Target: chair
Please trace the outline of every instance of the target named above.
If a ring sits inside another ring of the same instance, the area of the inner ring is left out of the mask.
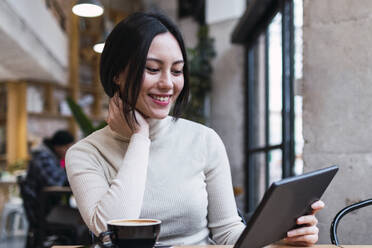
[[[58,244],[68,245],[76,243],[81,243],[85,241],[81,239],[84,235],[84,233],[87,229],[83,223],[72,223],[71,218],[79,219],[80,215],[76,209],[72,209],[67,206],[59,205],[53,208],[47,216],[45,213],[46,200],[50,197],[42,193],[40,201],[40,206],[38,210],[32,206],[25,192],[25,178],[21,177],[16,178],[20,188],[20,193],[23,200],[24,209],[29,223],[29,229],[27,235],[26,248],[41,247],[50,247],[51,245]]]
[[[366,199],[368,200],[361,201],[357,203],[355,203],[344,208],[336,214],[331,224],[330,232],[330,236],[332,244],[339,246],[339,243],[337,235],[337,228],[340,221],[345,215],[353,211],[367,206],[372,205],[372,199]]]
[[[22,200],[18,198],[11,198],[4,206],[2,213],[2,216],[0,226],[0,241],[14,236],[21,236],[25,235],[28,228],[28,223],[24,211],[22,204]]]

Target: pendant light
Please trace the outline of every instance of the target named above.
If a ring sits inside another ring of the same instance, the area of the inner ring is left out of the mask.
[[[103,42],[99,42],[101,43],[97,43],[93,46],[93,50],[97,53],[102,53],[105,43]]]
[[[103,6],[100,2],[99,0],[80,0],[73,6],[72,11],[75,15],[77,15],[81,17],[96,17],[102,15],[104,11]]]

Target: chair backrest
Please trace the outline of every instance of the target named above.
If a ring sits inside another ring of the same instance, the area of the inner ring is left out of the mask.
[[[37,227],[38,223],[37,211],[33,205],[33,200],[32,200],[27,192],[27,187],[26,183],[25,176],[18,176],[17,178],[17,182],[19,186],[20,190],[20,194],[23,201],[23,204],[26,215],[27,218],[31,229],[33,229]]]
[[[344,208],[336,214],[331,224],[330,232],[330,236],[332,244],[339,246],[339,243],[337,233],[337,228],[340,221],[345,215],[357,209],[371,205],[372,205],[372,199],[368,199],[357,203],[355,203]]]

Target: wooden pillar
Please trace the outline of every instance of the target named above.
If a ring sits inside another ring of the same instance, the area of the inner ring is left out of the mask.
[[[94,56],[93,66],[92,64],[94,76],[93,77],[93,90],[94,100],[92,108],[92,112],[93,116],[97,118],[101,118],[102,112],[102,100],[103,90],[101,86],[99,72],[99,63],[100,57],[101,56],[98,55]]]
[[[54,86],[51,84],[46,84],[48,85],[44,86],[45,100],[45,106],[44,111],[48,114],[57,115],[57,105],[55,100],[54,99]]]
[[[7,132],[6,130],[7,144],[6,148],[7,154],[7,159],[8,165],[16,162],[22,160],[28,160],[27,133],[27,115],[26,100],[27,86],[26,82],[7,82],[7,116],[6,120],[7,122]]]
[[[69,44],[69,81],[70,95],[76,103],[79,97],[79,38],[79,17],[72,13],[72,8],[76,1],[71,1],[71,6],[69,12],[68,22]],[[77,136],[77,126],[76,122],[72,119],[70,123],[70,130],[75,137]]]

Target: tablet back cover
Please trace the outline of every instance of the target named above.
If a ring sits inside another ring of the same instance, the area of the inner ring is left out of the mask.
[[[322,195],[332,180],[338,170],[338,166],[333,166],[314,171],[293,177],[274,182],[266,192],[260,203],[234,247],[237,248],[255,248],[262,247],[284,238],[287,232],[296,227],[296,219],[299,217],[311,212],[311,204],[320,199]]]

